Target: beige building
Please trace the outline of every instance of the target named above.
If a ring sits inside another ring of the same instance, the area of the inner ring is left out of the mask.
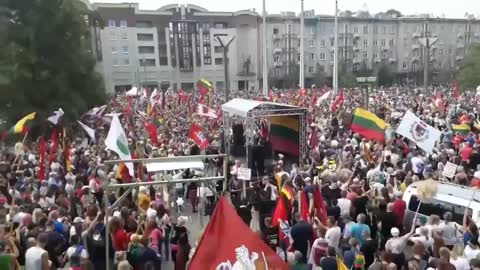
[[[108,91],[118,91],[141,85],[153,87],[192,90],[199,79],[206,78],[219,90],[224,89],[225,77],[223,50],[218,41],[217,35],[225,42],[234,38],[228,51],[230,85],[232,91],[251,89],[259,89],[262,84],[262,17],[253,10],[233,12],[213,12],[194,5],[168,5],[155,10],[140,10],[138,4],[129,3],[115,4],[96,3],[91,5],[105,21],[105,27],[98,31],[97,45],[101,60],[98,65],[103,72]],[[472,19],[453,19],[398,16],[396,12],[383,13],[372,16],[365,12],[353,15],[345,12],[339,17],[339,61],[347,70],[354,71],[364,68],[376,71],[383,64],[400,77],[423,69],[425,51],[420,41],[425,37],[438,40],[430,48],[429,68],[433,71],[454,71],[459,67],[471,43],[480,41],[480,21]],[[297,72],[300,58],[300,17],[292,12],[267,15],[267,60],[270,79],[283,80],[289,73]],[[305,75],[308,87],[319,68],[331,76],[333,65],[334,16],[315,15],[313,11],[305,11]]]

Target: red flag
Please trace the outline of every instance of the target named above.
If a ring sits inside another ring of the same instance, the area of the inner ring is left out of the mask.
[[[299,90],[299,94],[300,96],[304,96],[308,94],[308,89],[304,88],[300,89]]]
[[[274,99],[274,94],[272,90],[269,90],[268,95],[268,99],[271,103]]]
[[[311,149],[315,149],[318,145],[319,141],[318,136],[318,131],[315,127],[310,135],[309,141],[309,145]]]
[[[127,116],[128,115],[131,113],[132,103],[131,105],[132,99],[132,97],[130,96],[126,96],[127,104],[128,105],[124,108],[124,112]]]
[[[335,101],[333,102],[331,107],[331,111],[336,111],[336,110],[338,106],[339,105],[344,101],[344,97],[343,92],[340,92],[340,93],[337,97]]]
[[[451,85],[453,89],[453,97],[456,99],[460,98],[459,97],[459,87],[458,82],[454,80],[455,81],[452,81]]]
[[[146,130],[149,135],[150,139],[154,144],[154,145],[158,146],[159,144],[157,133],[157,129],[156,125],[150,122],[145,122],[144,126]]]
[[[314,214],[309,212],[309,205],[308,194],[305,193],[305,191],[302,191],[301,196],[301,214],[303,219],[305,220],[309,220],[309,218],[313,217],[313,214],[318,218],[319,218],[320,222],[325,225],[326,224],[327,216],[326,208],[325,204],[323,200],[323,197],[318,187],[319,186],[315,186],[315,190],[313,196],[313,200],[314,207],[313,205],[313,210]]]
[[[49,154],[49,160],[48,165],[50,168],[50,166],[54,159],[56,151],[58,147],[58,130],[55,128],[54,128],[51,135],[51,139],[52,143]]]
[[[201,127],[196,124],[192,124],[192,125],[189,131],[189,136],[201,149],[205,149],[208,145],[209,144],[208,140],[204,134]]]
[[[187,103],[189,99],[189,98],[188,94],[184,91],[183,90],[179,90],[178,95],[179,98],[182,102]]]
[[[247,226],[237,214],[234,208],[222,196],[216,207],[212,217],[203,234],[195,253],[192,258],[189,268],[194,270],[199,269],[265,269],[286,270],[290,269],[288,265]]]
[[[45,157],[47,148],[44,137],[42,136],[39,141],[39,152],[40,156],[39,165],[38,179],[41,181],[45,180]]]

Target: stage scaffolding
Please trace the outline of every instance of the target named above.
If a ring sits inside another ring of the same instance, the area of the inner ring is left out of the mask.
[[[223,116],[225,153],[230,153],[230,142],[233,135],[231,130],[232,124],[234,124],[236,119],[243,118],[243,122],[246,140],[245,149],[246,147],[246,163],[249,164],[248,145],[254,145],[254,133],[253,131],[258,129],[257,121],[261,118],[264,118],[276,116],[299,116],[299,164],[302,165],[303,161],[308,155],[308,145],[307,138],[308,134],[307,125],[307,109],[286,104],[251,100],[236,98],[222,105]]]

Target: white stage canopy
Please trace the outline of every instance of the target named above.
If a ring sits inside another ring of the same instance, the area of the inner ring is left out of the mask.
[[[298,108],[298,107],[285,104],[261,101],[243,99],[239,98],[235,98],[226,103],[222,105],[222,111],[225,112],[235,115],[243,117],[247,117],[248,113],[249,112],[254,109],[260,106],[265,105],[280,106],[278,107],[293,108],[291,109]]]

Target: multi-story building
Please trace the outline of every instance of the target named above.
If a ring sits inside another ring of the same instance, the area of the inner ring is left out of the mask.
[[[203,8],[193,5],[169,5],[156,10],[140,10],[137,4],[99,4],[92,4],[105,22],[105,28],[100,32],[103,55],[103,71],[107,89],[111,91],[128,89],[133,86],[140,86],[192,90],[199,79],[205,78],[211,81],[216,89],[222,90],[224,86],[224,69],[223,48],[218,39],[225,43],[234,38],[228,49],[230,84],[232,90],[258,89],[260,57],[259,40],[259,23],[260,19],[257,13],[251,11],[227,12],[210,12]]]
[[[259,14],[250,10],[234,12],[212,12],[195,5],[168,5],[155,10],[140,10],[138,4],[127,3],[117,4],[96,3],[92,5],[105,22],[105,27],[98,33],[100,38],[97,44],[101,49],[101,66],[108,91],[128,89],[133,86],[144,86],[191,90],[200,78],[207,78],[219,91],[224,88],[225,75],[223,53],[218,37],[225,42],[234,38],[228,50],[230,90],[258,89],[262,82],[262,20]],[[470,19],[453,19],[399,16],[396,12],[383,13],[372,16],[365,12],[354,14],[343,12],[338,20],[338,34],[339,64],[346,69],[354,72],[362,69],[377,70],[382,66],[387,66],[394,74],[401,75],[423,70],[426,51],[421,43],[422,38],[438,39],[430,48],[429,67],[433,70],[455,71],[461,63],[471,43],[480,42],[480,20]],[[281,80],[293,72],[297,72],[300,59],[300,17],[292,12],[267,15],[266,37],[269,77]],[[333,68],[334,44],[334,16],[315,15],[313,11],[305,11],[305,75],[308,86],[319,69],[331,76]]]

